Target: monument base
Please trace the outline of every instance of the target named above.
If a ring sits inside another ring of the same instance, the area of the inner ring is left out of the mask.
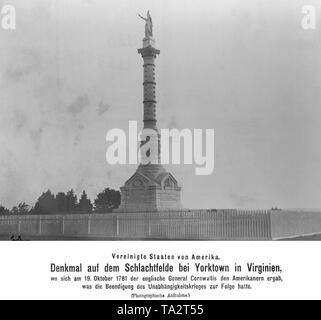
[[[155,40],[152,38],[144,38],[143,41],[143,48],[149,47],[150,46],[155,47]]]
[[[135,173],[125,184],[121,189],[121,202],[120,206],[117,210],[117,212],[151,212],[155,211],[178,210],[182,210],[181,199],[181,187],[179,187],[175,178],[160,165],[154,165],[151,164],[147,165],[140,165],[138,169]]]

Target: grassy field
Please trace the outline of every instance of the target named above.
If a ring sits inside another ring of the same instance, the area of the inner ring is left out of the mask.
[[[113,238],[95,237],[61,237],[39,236],[22,236],[22,240],[25,241],[161,241],[169,241],[171,240],[163,239],[165,240],[159,239],[117,239]],[[320,234],[301,236],[290,238],[278,239],[278,241],[321,241],[321,232]],[[0,241],[11,241],[10,236],[6,235],[0,235]],[[194,241],[192,240],[183,240],[180,239],[176,241]],[[247,240],[242,240],[245,241]]]
[[[290,238],[281,239],[281,241],[321,241],[321,233],[317,234],[304,236],[301,236]]]
[[[51,236],[22,236],[22,241],[160,241],[160,239],[136,239],[120,238],[114,239],[116,238],[98,237],[91,237],[83,236],[85,237],[77,236],[74,237],[68,236],[61,237],[57,236],[55,237]],[[11,241],[10,236],[6,235],[0,235],[0,241]],[[164,241],[169,241],[171,240],[164,239]],[[179,241],[185,241],[183,240],[176,240]]]

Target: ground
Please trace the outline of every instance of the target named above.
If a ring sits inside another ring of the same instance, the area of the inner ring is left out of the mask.
[[[280,241],[320,241],[321,239],[321,233],[317,234],[304,236],[300,236],[293,238],[289,238],[283,239]]]
[[[127,240],[134,241],[147,241],[145,240],[152,241],[159,241],[159,239],[119,239],[112,238],[92,237],[60,237],[40,236],[22,236],[23,241],[105,241],[129,241]],[[279,240],[281,241],[321,241],[321,233],[319,234],[312,235],[306,236],[300,236],[293,238],[287,238]],[[10,240],[10,236],[6,235],[0,235],[0,241],[8,241]],[[167,242],[169,240],[163,239]],[[182,241],[187,241],[185,240],[179,240]],[[187,240],[190,241],[192,240]]]

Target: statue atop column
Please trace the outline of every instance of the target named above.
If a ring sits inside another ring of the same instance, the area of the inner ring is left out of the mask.
[[[153,26],[152,19],[150,15],[149,10],[147,12],[147,16],[146,18],[142,16],[139,14],[137,15],[145,21],[145,38],[147,38],[149,39],[153,37]]]

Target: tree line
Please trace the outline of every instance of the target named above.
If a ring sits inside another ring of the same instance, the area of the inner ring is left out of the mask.
[[[84,190],[79,200],[73,189],[65,193],[60,191],[56,195],[49,190],[43,193],[38,199],[33,207],[30,206],[24,202],[18,204],[11,209],[5,207],[0,204],[0,215],[7,215],[14,214],[16,215],[33,214],[37,215],[42,214],[79,214],[102,213],[109,213],[118,208],[120,204],[121,196],[120,192],[109,188],[106,188],[96,196],[93,204]]]

